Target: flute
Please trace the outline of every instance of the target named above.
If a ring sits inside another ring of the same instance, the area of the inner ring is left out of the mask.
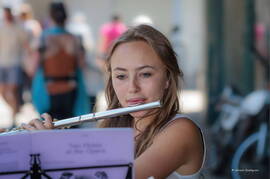
[[[65,119],[56,121],[53,121],[53,125],[55,129],[56,128],[68,127],[80,124],[86,122],[92,122],[97,121],[101,119],[114,117],[127,114],[134,112],[161,107],[161,103],[159,101],[155,101],[157,102],[154,102],[133,106],[123,108],[119,108],[101,112],[91,113],[84,115],[82,115],[75,117]],[[6,132],[0,133],[0,136],[15,134],[20,133],[18,132],[26,131],[26,130],[19,128],[15,128],[10,131]]]

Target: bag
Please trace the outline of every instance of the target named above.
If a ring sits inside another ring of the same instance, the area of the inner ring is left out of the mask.
[[[42,66],[44,70],[44,73],[47,84],[47,88],[49,93],[54,95],[68,92],[73,90],[76,86],[76,81],[75,77],[76,73],[76,69],[78,68],[78,64],[80,53],[80,47],[78,40],[75,36],[68,33],[62,33],[64,34],[48,35],[44,38],[44,49],[42,55]]]

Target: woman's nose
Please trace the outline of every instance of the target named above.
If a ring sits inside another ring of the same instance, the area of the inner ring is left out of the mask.
[[[128,93],[135,93],[139,91],[140,90],[140,86],[137,78],[135,77],[131,78],[130,78],[128,91],[130,92]]]

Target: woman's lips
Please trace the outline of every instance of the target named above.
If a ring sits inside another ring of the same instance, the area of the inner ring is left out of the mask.
[[[127,100],[127,102],[128,106],[136,106],[144,103],[145,101],[145,99],[129,99],[131,100]]]

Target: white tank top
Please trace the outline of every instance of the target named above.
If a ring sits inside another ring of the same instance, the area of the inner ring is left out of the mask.
[[[201,129],[198,124],[194,121],[190,119],[191,118],[187,116],[182,114],[177,114],[160,130],[162,130],[167,127],[170,123],[180,118],[186,118],[192,121],[197,125],[200,130],[204,146],[204,152],[203,161],[201,167],[196,173],[189,175],[180,175],[179,173],[175,172],[171,173],[166,179],[198,179],[203,177],[203,176],[201,172],[204,165],[205,160],[206,156],[206,149],[205,140]]]

